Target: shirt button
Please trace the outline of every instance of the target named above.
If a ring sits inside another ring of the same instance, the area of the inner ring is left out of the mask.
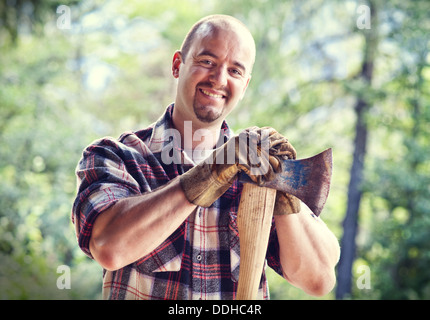
[[[197,261],[201,261],[202,259],[202,257],[199,253],[196,257],[196,258]]]

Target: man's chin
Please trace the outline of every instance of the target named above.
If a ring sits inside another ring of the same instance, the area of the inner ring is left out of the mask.
[[[194,112],[197,118],[201,121],[205,123],[211,123],[215,121],[219,120],[222,115],[222,110],[219,109],[214,107],[198,107],[194,106]]]

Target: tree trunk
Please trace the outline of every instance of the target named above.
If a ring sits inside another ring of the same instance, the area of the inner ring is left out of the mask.
[[[358,225],[358,214],[362,193],[360,189],[363,177],[364,159],[366,151],[368,129],[364,119],[365,113],[369,106],[364,100],[358,100],[355,108],[357,117],[356,130],[354,144],[355,148],[353,156],[353,161],[350,173],[350,179],[348,191],[348,198],[346,215],[343,224],[344,233],[341,242],[341,255],[338,267],[336,298],[342,299],[351,293],[352,265],[355,257],[356,247],[355,241]]]
[[[342,299],[351,294],[352,268],[356,253],[356,242],[355,242],[358,226],[358,217],[361,198],[362,194],[361,187],[363,179],[364,161],[366,153],[368,130],[367,124],[365,119],[367,111],[370,106],[370,101],[363,96],[363,92],[359,92],[355,106],[356,120],[353,159],[350,174],[350,180],[348,190],[347,208],[345,218],[343,222],[343,228],[344,232],[341,241],[341,255],[337,272],[337,278],[336,299]],[[375,54],[377,45],[376,16],[376,9],[373,2],[369,0],[369,6],[371,10],[371,29],[363,31],[365,35],[364,56],[362,67],[359,77],[366,85],[369,88],[371,84]]]

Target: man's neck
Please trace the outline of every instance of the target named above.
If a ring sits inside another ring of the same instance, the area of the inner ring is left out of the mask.
[[[181,140],[183,148],[189,150],[193,150],[197,149],[206,150],[213,149],[218,141],[221,133],[221,126],[223,122],[217,121],[210,123],[204,123],[200,121],[193,121],[190,119],[184,119],[177,113],[173,112],[173,116],[172,118],[173,124],[176,130],[178,130],[181,135]]]

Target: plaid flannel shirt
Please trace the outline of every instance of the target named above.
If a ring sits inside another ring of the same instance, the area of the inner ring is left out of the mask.
[[[240,250],[237,223],[237,212],[242,188],[242,184],[236,181],[210,208],[198,207],[182,224],[177,230],[152,252],[124,268],[114,271],[103,270],[103,299],[234,299],[237,289]],[[72,219],[76,229],[79,246],[89,257],[93,258],[89,249],[89,242],[94,222],[98,215],[121,199],[150,192],[190,169],[193,165],[191,160],[178,163],[165,164],[161,159],[161,151],[172,143],[172,135],[167,135],[165,130],[173,128],[172,119],[173,103],[167,107],[165,114],[155,123],[142,131],[123,134],[118,140],[107,138],[96,141],[85,149],[76,170],[78,181],[78,193],[73,206]],[[258,296],[261,299],[269,299],[268,285],[264,270],[267,264],[282,275],[279,259],[279,249],[275,227],[273,223]],[[225,121],[223,126],[224,142],[230,137],[230,131]],[[176,148],[183,160],[188,155],[180,148]]]

